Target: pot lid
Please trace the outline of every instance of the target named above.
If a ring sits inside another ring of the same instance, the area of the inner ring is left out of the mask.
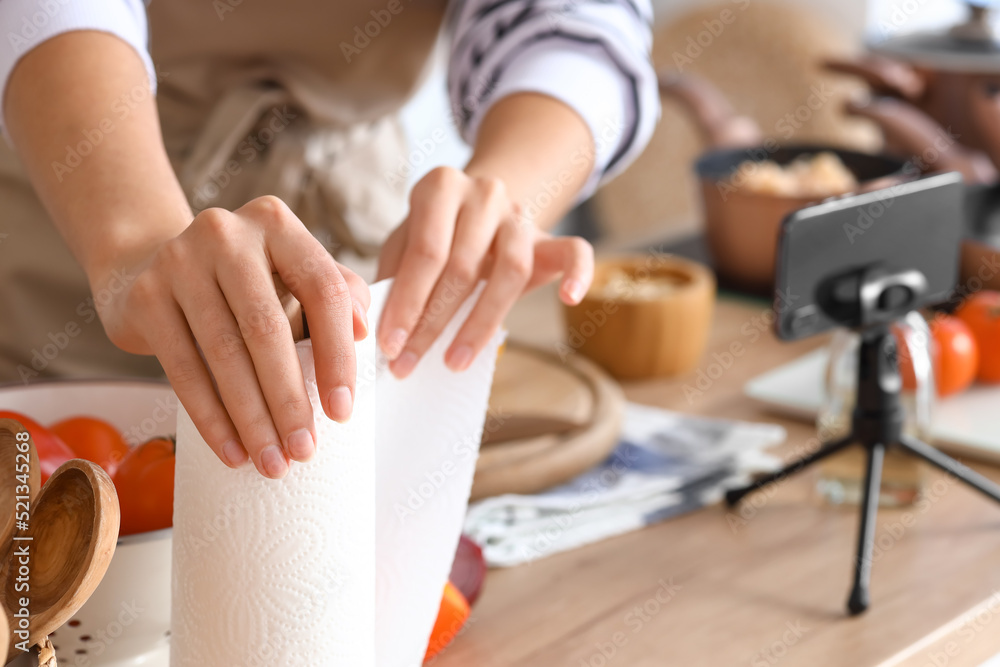
[[[869,48],[875,53],[932,69],[948,71],[982,73],[1000,73],[1000,40],[991,23],[993,5],[1000,5],[1000,0],[974,0],[966,3],[969,9],[968,20],[943,31],[935,32],[917,32],[870,43]]]

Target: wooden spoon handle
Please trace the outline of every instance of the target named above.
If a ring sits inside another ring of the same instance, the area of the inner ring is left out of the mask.
[[[56,658],[55,649],[49,637],[46,635],[38,645],[38,667],[57,667],[58,663]]]

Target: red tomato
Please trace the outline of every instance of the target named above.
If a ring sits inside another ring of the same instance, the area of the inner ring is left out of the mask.
[[[40,463],[40,480],[43,485],[55,470],[66,461],[77,458],[73,451],[56,435],[26,415],[10,411],[0,411],[0,418],[9,418],[18,421],[26,428],[30,435],[37,451]]]
[[[978,344],[980,355],[978,373],[978,379],[983,382],[990,383],[1000,382],[1000,292],[992,291],[981,291],[967,298],[955,315],[968,325]]]
[[[960,392],[969,387],[976,378],[979,362],[979,352],[977,343],[968,326],[961,320],[956,317],[938,314],[930,323],[931,332],[937,350],[935,372],[938,395],[943,397]]]
[[[447,582],[445,587],[441,604],[431,635],[428,648],[424,658],[425,662],[436,656],[451,643],[465,624],[471,612],[470,605],[460,591],[451,582]]]
[[[119,464],[113,478],[118,495],[121,512],[120,535],[124,536],[167,528],[172,525],[173,496],[175,463],[175,443],[168,438],[156,438],[131,449]]]
[[[91,417],[79,416],[63,420],[50,427],[51,431],[65,442],[78,457],[98,464],[110,474],[114,473],[118,465],[130,449],[117,429],[105,421]]]

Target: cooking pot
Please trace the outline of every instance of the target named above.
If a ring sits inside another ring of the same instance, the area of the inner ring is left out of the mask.
[[[966,238],[962,248],[962,278],[965,289],[979,285],[1000,290],[1000,272],[994,268],[1000,260],[1000,196],[997,190],[1000,170],[1000,43],[990,24],[990,2],[968,2],[968,20],[945,31],[916,33],[871,43],[869,54],[854,60],[831,60],[824,64],[829,69],[862,77],[877,98],[849,103],[848,112],[873,120],[885,135],[886,150],[912,161],[924,172],[959,170],[967,183],[966,206]]]
[[[726,282],[742,290],[753,292],[770,292],[773,286],[777,240],[782,220],[791,212],[815,203],[815,198],[767,194],[739,188],[741,165],[769,160],[785,166],[798,158],[824,152],[833,152],[852,173],[860,185],[859,191],[873,190],[900,182],[906,178],[903,161],[896,158],[819,145],[780,146],[774,139],[765,139],[753,119],[737,114],[722,94],[706,80],[694,75],[667,72],[660,75],[660,89],[663,94],[679,102],[693,117],[709,149],[697,159],[694,166],[699,179],[704,211],[706,235],[715,270]]]
[[[928,137],[910,133],[900,127],[917,122],[932,123],[938,128],[938,136],[944,135],[980,157],[973,171],[963,171],[967,182],[995,182],[1000,164],[1000,45],[990,25],[990,8],[982,2],[968,2],[969,17],[967,21],[942,32],[921,32],[870,42],[868,54],[856,59],[831,59],[824,64],[828,69],[857,76],[865,80],[876,95],[890,97],[906,102],[920,112],[900,117],[890,114],[871,118],[893,137],[887,137],[890,143],[902,140],[895,148],[908,155],[920,155],[927,147]]]

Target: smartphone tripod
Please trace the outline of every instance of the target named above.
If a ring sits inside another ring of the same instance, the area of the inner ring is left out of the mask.
[[[738,504],[746,495],[797,472],[853,444],[867,448],[867,466],[861,508],[853,586],[846,606],[852,616],[868,609],[870,599],[869,590],[876,519],[884,455],[887,447],[898,447],[945,471],[994,500],[1000,503],[1000,486],[925,443],[903,433],[904,413],[900,395],[902,381],[898,367],[897,345],[889,323],[874,324],[861,330],[857,400],[852,419],[852,433],[844,439],[827,444],[817,451],[743,488],[731,490],[725,495],[729,506]]]

